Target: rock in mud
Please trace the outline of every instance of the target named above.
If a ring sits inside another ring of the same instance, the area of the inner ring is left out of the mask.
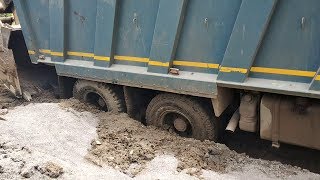
[[[190,175],[193,176],[199,176],[201,173],[201,169],[195,168],[189,168],[184,170],[185,173]]]
[[[63,174],[64,172],[62,167],[52,162],[48,162],[42,166],[38,167],[39,172],[48,176],[52,178],[57,178]]]
[[[130,176],[131,177],[135,177],[143,168],[144,167],[139,164],[135,163],[134,163],[132,164],[131,164],[126,172],[126,174]]]
[[[27,178],[31,178],[29,177],[33,176],[34,172],[34,167],[24,167],[26,168],[22,168],[20,174],[22,177]]]
[[[4,169],[1,165],[0,168],[0,174],[4,173]]]
[[[96,139],[96,143],[95,141],[96,145],[102,145],[101,141],[97,140]]]
[[[8,113],[8,109],[0,109],[0,115],[6,115]]]

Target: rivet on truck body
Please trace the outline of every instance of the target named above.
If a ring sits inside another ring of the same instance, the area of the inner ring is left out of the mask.
[[[306,22],[306,18],[304,17],[302,17],[301,22],[301,28],[304,29],[305,27]]]
[[[210,19],[206,18],[204,20],[205,27],[208,29],[209,24],[209,20]]]

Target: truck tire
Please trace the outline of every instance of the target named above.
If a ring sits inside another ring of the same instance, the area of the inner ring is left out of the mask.
[[[146,113],[146,119],[147,125],[152,125],[163,128],[167,130],[175,132],[181,136],[186,137],[190,137],[201,140],[217,140],[218,128],[217,124],[217,120],[214,115],[210,111],[206,110],[200,102],[195,99],[190,97],[172,94],[161,94],[154,97],[148,106]]]
[[[78,80],[75,84],[73,90],[73,95],[74,97],[82,102],[85,102],[93,104],[97,106],[102,110],[113,113],[120,113],[125,111],[125,107],[123,94],[121,88],[113,87],[109,87],[107,84],[90,81],[84,80]]]

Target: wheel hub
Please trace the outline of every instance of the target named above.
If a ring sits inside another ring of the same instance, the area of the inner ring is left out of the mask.
[[[99,97],[98,102],[99,106],[101,107],[105,107],[106,105],[106,104],[103,99],[104,98]]]
[[[176,118],[174,121],[174,126],[177,131],[181,132],[185,132],[187,129],[188,125],[185,120],[184,120],[180,118]]]

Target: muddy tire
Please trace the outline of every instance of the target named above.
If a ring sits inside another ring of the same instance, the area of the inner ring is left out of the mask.
[[[182,136],[186,137],[190,137],[201,140],[217,140],[218,128],[216,119],[214,115],[207,110],[200,102],[195,99],[190,97],[172,94],[160,94],[153,99],[148,106],[146,114],[146,119],[147,125],[152,125],[163,128],[170,131],[173,131]]]
[[[95,105],[97,106],[102,110],[113,113],[118,113],[125,112],[125,107],[123,93],[122,89],[118,87],[112,87],[107,85],[107,84],[90,81],[84,80],[78,80],[75,84],[73,90],[73,95],[74,97],[82,102],[90,103]]]

